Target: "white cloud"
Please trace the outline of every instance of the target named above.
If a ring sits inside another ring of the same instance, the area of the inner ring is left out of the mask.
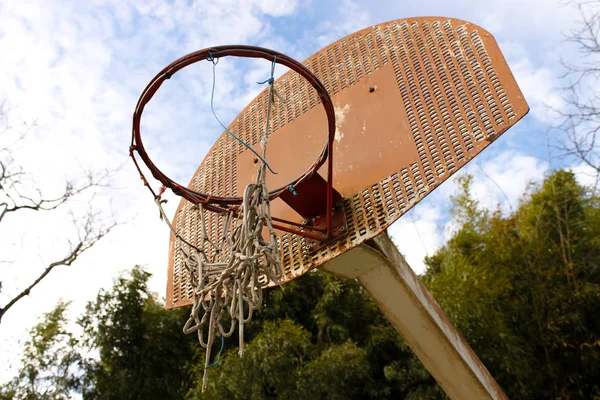
[[[297,0],[289,0],[285,1],[277,0],[256,0],[251,2],[257,5],[261,13],[275,17],[284,16],[292,14],[295,10],[297,6]]]
[[[484,208],[493,209],[499,204],[504,212],[509,211],[511,207],[516,207],[520,198],[529,184],[542,179],[548,168],[548,163],[534,157],[511,151],[506,151],[491,159],[484,162],[476,160],[476,164],[467,168],[466,172],[473,174],[475,178],[473,185],[473,195]]]
[[[524,42],[528,39],[526,35],[546,37],[545,43],[540,40],[539,44],[548,44],[561,39],[561,34],[570,28],[577,16],[576,8],[569,6],[566,2],[542,0],[501,0],[491,4],[482,2],[474,5],[476,15],[482,19],[482,25],[489,26],[489,30],[494,34],[498,33],[504,35],[520,35]]]
[[[599,175],[598,170],[585,163],[582,163],[571,168],[571,171],[574,173],[578,183],[583,186],[590,188],[597,188]]]
[[[442,224],[444,219],[440,208],[429,204],[419,204],[403,216],[395,223],[388,228],[388,232],[410,266],[417,274],[421,274],[425,272],[426,268],[424,261],[425,256],[431,255],[443,245]]]
[[[371,16],[367,7],[363,7],[357,2],[350,0],[344,0],[339,2],[334,10],[330,10],[324,13],[324,21],[310,31],[304,34],[311,37],[311,39],[315,38],[319,48],[324,47],[345,36],[351,33],[365,28],[372,24],[370,22]]]
[[[552,110],[559,110],[563,107],[564,102],[558,90],[560,84],[555,72],[546,67],[535,67],[529,58],[524,57],[512,61],[510,65],[515,78],[521,89],[534,117],[543,122],[549,123],[555,120],[559,116]]]
[[[473,175],[472,190],[472,197],[479,202],[481,207],[491,210],[499,208],[507,213],[516,207],[521,196],[530,182],[541,181],[548,168],[548,163],[524,154],[509,150],[490,158],[483,155],[466,166],[463,170],[436,189],[434,193],[425,199],[387,229],[409,264],[417,274],[425,272],[426,267],[423,261],[425,256],[434,254],[456,231],[457,225],[451,221],[449,216],[450,204],[450,196],[456,193],[457,189],[456,178],[462,174],[467,173]]]
[[[163,295],[166,278],[168,230],[158,218],[158,211],[127,157],[132,113],[141,90],[156,73],[178,57],[207,46],[234,43],[248,43],[269,46],[300,58],[342,36],[375,23],[405,16],[464,12],[463,18],[479,22],[488,14],[489,29],[508,45],[509,62],[534,110],[534,116],[544,122],[543,103],[556,98],[552,90],[557,74],[548,60],[556,60],[556,55],[536,53],[539,42],[547,49],[558,47],[556,29],[566,27],[572,15],[551,15],[555,7],[541,7],[547,0],[534,0],[536,13],[514,13],[515,7],[528,5],[514,0],[495,2],[492,13],[487,3],[464,0],[457,5],[446,1],[418,2],[400,5],[392,1],[378,5],[346,0],[342,2],[307,2],[266,0],[176,1],[149,0],[145,1],[95,0],[84,2],[56,2],[24,0],[0,2],[0,98],[8,99],[15,113],[26,120],[38,119],[39,128],[31,134],[26,146],[18,150],[16,156],[37,178],[36,185],[48,193],[60,191],[66,177],[73,177],[84,167],[125,166],[113,182],[119,189],[106,192],[100,202],[111,200],[118,216],[127,222],[85,255],[75,266],[54,271],[30,296],[4,317],[0,331],[1,365],[14,364],[27,330],[41,312],[50,310],[59,298],[75,299],[74,315],[81,311],[86,301],[92,299],[100,287],[110,286],[118,271],[143,263],[155,274],[150,287]],[[211,75],[210,64],[202,63],[172,78],[153,99],[143,119],[147,149],[160,167],[185,184],[220,131],[208,110]],[[69,224],[62,213],[45,217],[30,213],[22,220],[4,223],[0,232],[3,253],[20,262],[1,270],[4,295],[40,272],[47,261],[64,254]],[[409,262],[421,273],[424,254],[431,254],[444,243],[446,204],[421,204],[390,229]],[[218,87],[215,100],[220,117],[228,122],[261,88],[253,82],[268,69],[268,62],[257,64],[222,60],[218,68]],[[542,175],[545,165],[521,153],[512,153],[486,161],[484,168],[514,203],[528,180]],[[476,174],[476,194],[491,207],[504,201],[500,191],[470,165],[467,170]],[[275,31],[277,17],[303,20],[302,31]],[[171,195],[167,210],[172,216],[179,199]],[[440,196],[452,188],[451,182],[439,188]],[[11,377],[0,368],[0,381]],[[85,202],[74,205],[81,208]]]

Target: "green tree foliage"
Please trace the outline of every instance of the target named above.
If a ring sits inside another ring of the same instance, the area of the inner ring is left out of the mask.
[[[181,333],[182,327],[185,320],[185,310],[168,311],[148,289],[147,284],[150,274],[139,267],[135,267],[129,276],[121,276],[110,291],[101,290],[95,301],[89,304],[85,314],[79,321],[85,331],[86,345],[99,353],[99,359],[87,361],[85,383],[83,394],[85,399],[167,399],[180,398],[187,390],[186,364],[191,358],[192,351],[190,345],[192,338]]]
[[[600,398],[600,386],[597,379],[600,373],[600,209],[597,198],[587,195],[571,173],[560,171],[550,176],[538,187],[534,187],[524,197],[516,211],[508,216],[483,211],[469,194],[469,177],[462,179],[463,190],[454,198],[454,215],[461,227],[447,245],[426,261],[431,268],[424,277],[426,284],[496,379],[511,398],[535,399],[562,398]]]
[[[412,391],[421,391],[436,398],[443,397],[429,374],[407,348],[367,294],[357,282],[341,280],[320,272],[314,271],[285,285],[284,289],[272,289],[265,292],[264,307],[256,313],[248,328],[246,338],[247,344],[244,356],[239,358],[236,340],[226,340],[226,351],[219,365],[209,369],[209,387],[205,393],[201,393],[202,362],[198,362],[194,369],[196,386],[187,396],[191,399],[289,399],[374,399],[403,398]],[[410,377],[400,376],[394,372],[399,368],[412,371]],[[198,353],[199,360],[204,353],[201,349]]]
[[[81,357],[77,349],[77,341],[72,334],[65,329],[67,322],[66,314],[68,303],[59,302],[51,312],[44,314],[43,320],[30,331],[30,337],[25,345],[21,368],[18,375],[12,380],[0,388],[0,399],[43,399],[54,400],[70,398],[72,393],[81,388]]]
[[[111,290],[101,291],[79,322],[84,329],[85,352],[67,351],[78,344],[64,329],[64,304],[46,316],[46,321],[33,329],[20,376],[2,388],[3,398],[46,398],[64,398],[74,391],[81,391],[84,398],[121,399],[138,398],[165,399],[445,399],[445,395],[357,282],[341,280],[315,270],[283,287],[265,291],[264,304],[246,327],[246,351],[240,359],[235,336],[227,339],[219,363],[209,370],[209,388],[201,394],[204,352],[193,335],[185,336],[180,332],[190,310],[167,311],[146,286],[150,274],[137,267],[119,279]],[[600,265],[600,203],[579,186],[571,173],[558,171],[541,184],[530,188],[514,211],[507,215],[482,209],[470,194],[470,177],[464,177],[453,201],[452,217],[458,229],[446,245],[426,260],[429,269],[422,279],[511,399],[600,399]],[[91,350],[98,356],[82,363],[81,355]],[[215,358],[221,342],[217,341],[213,353]]]

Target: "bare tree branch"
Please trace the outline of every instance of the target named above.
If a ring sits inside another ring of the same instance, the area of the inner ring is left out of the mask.
[[[19,181],[14,182],[10,188],[13,193],[11,193],[2,186],[2,176],[0,176],[0,192],[4,191],[4,194],[8,200],[0,203],[1,210],[0,213],[0,224],[6,214],[22,210],[46,211],[53,210],[64,204],[73,197],[87,191],[92,188],[108,187],[107,181],[113,172],[106,170],[99,174],[91,172],[87,172],[86,180],[82,183],[77,184],[70,181],[67,182],[65,189],[59,196],[52,198],[43,198],[41,191],[36,189],[37,194],[36,198],[23,194],[19,189],[20,183]]]
[[[119,224],[113,220],[107,224],[102,223],[99,219],[98,213],[90,209],[87,214],[83,223],[80,225],[76,218],[74,222],[79,230],[78,241],[71,245],[70,251],[63,259],[50,263],[38,277],[27,287],[14,297],[4,306],[0,308],[0,324],[6,312],[24,297],[30,294],[32,289],[36,287],[53,269],[59,266],[69,266],[78,259],[81,255],[92,247],[114,228]]]
[[[71,209],[69,214],[78,233],[77,239],[69,243],[69,250],[66,256],[59,260],[49,263],[39,275],[26,287],[8,301],[4,306],[0,306],[0,324],[4,315],[16,304],[26,296],[58,266],[69,266],[113,229],[118,224],[113,217],[107,220],[102,217],[100,212],[93,207],[97,188],[103,188],[110,187],[109,180],[115,171],[109,170],[98,172],[86,171],[83,178],[79,181],[67,181],[62,191],[58,195],[50,197],[43,194],[35,185],[21,166],[16,163],[13,156],[14,146],[25,138],[34,124],[23,124],[16,129],[9,124],[5,104],[0,102],[0,160],[0,224],[8,214],[20,215],[18,211],[30,210],[37,211],[52,211],[82,195],[87,194],[85,198],[90,205],[85,216],[77,217]],[[2,289],[2,282],[0,282],[0,292]]]
[[[569,3],[578,9],[580,20],[579,26],[567,34],[566,41],[576,46],[581,58],[575,63],[562,61],[565,72],[561,79],[566,83],[562,88],[563,93],[564,107],[553,110],[560,116],[560,123],[555,127],[567,133],[565,140],[559,143],[557,147],[562,157],[569,158],[575,158],[595,171],[596,175],[600,176],[600,113],[600,1],[596,0],[578,0]]]
[[[14,146],[26,138],[32,128],[36,126],[35,122],[31,124],[25,123],[21,124],[17,130],[9,124],[5,103],[0,103],[0,127],[0,136],[2,140],[0,146],[0,224],[7,214],[23,210],[44,211],[54,210],[67,202],[72,198],[93,188],[108,187],[108,181],[115,171],[105,170],[100,172],[86,171],[82,182],[67,181],[64,189],[58,196],[50,197],[45,197],[41,191],[33,186],[24,184],[27,175],[21,166],[16,164],[13,155]],[[28,194],[33,191],[35,195]]]

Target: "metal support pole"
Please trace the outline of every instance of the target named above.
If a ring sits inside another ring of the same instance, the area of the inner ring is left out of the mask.
[[[381,310],[406,341],[413,351],[451,399],[471,400],[480,399],[508,399],[502,390],[417,276],[412,270],[389,237],[386,231],[368,243],[358,246],[323,265],[321,269],[340,277],[358,280],[376,302]]]

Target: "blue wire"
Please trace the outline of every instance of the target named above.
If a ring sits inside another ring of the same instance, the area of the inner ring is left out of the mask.
[[[225,344],[224,336],[221,336],[222,340],[221,347],[218,354],[217,359],[211,364],[205,367],[205,369],[208,369],[213,367],[220,363],[220,357],[224,348],[224,342]]]
[[[288,188],[292,194],[293,196],[297,196],[298,194],[295,189],[293,185],[289,185]]]
[[[272,174],[277,174],[277,172],[273,171],[265,159],[262,157],[253,149],[245,142],[228,129],[221,121],[216,114],[214,108],[214,97],[216,78],[216,66],[218,63],[218,58],[216,63],[213,57],[213,78],[211,98],[211,111],[215,118],[226,132],[252,152],[262,161]],[[268,81],[273,78],[274,68],[273,64],[271,73],[271,77]],[[211,57],[212,55],[210,52],[209,54]]]
[[[257,82],[257,84],[263,84],[267,83],[272,84],[274,83],[274,78],[270,78],[261,82]]]
[[[269,83],[269,85],[272,85],[274,82],[274,72],[277,58],[275,54],[272,62],[271,71],[271,77],[261,82],[257,82],[258,84],[262,84]]]

